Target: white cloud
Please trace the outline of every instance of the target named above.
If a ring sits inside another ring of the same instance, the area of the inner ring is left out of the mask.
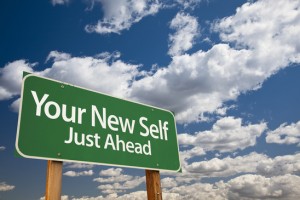
[[[300,176],[291,175],[287,174],[287,175],[268,178],[264,177],[265,176],[247,174],[236,178],[231,180],[227,183],[228,191],[228,199],[234,199],[238,200],[243,199],[278,199],[293,200],[299,198],[300,194]]]
[[[0,151],[3,151],[7,148],[5,146],[0,146]]]
[[[103,196],[93,197],[86,197],[76,198],[72,198],[72,200],[143,200],[147,199],[147,195],[146,191],[137,191],[129,193],[118,196],[117,194],[110,194],[104,197]],[[166,192],[163,192],[163,199],[172,200],[181,200],[179,194]]]
[[[221,32],[221,39],[228,42],[235,42],[237,46],[250,48],[258,54],[253,58],[256,59],[259,55],[267,64],[270,62],[279,65],[285,65],[289,62],[299,62],[299,48],[300,42],[293,37],[297,36],[300,32],[299,22],[300,18],[300,14],[298,10],[300,3],[298,0],[280,0],[275,3],[271,0],[263,0],[253,3],[249,2],[238,8],[236,14],[227,18],[222,19],[216,24],[216,29]],[[270,55],[269,59],[265,58]],[[276,56],[280,56],[277,59]]]
[[[173,57],[171,62],[168,67],[159,69],[154,75],[149,75],[144,78],[134,82],[131,89],[131,96],[144,102],[174,111],[179,122],[189,122],[203,120],[204,113],[212,113],[222,106],[225,101],[236,99],[240,93],[258,89],[264,81],[279,70],[288,66],[292,63],[300,63],[300,41],[296,39],[300,32],[300,17],[297,7],[299,7],[299,1],[292,1],[280,0],[275,4],[270,0],[263,0],[252,3],[248,2],[238,9],[235,15],[222,19],[214,24],[214,30],[220,33],[221,41],[230,44],[217,44],[207,51],[198,51],[189,55],[187,54]]]
[[[6,184],[5,182],[0,182],[0,191],[9,191],[14,189],[15,187],[16,186]]]
[[[177,186],[177,182],[176,182],[175,178],[166,177],[166,178],[161,179],[161,187],[164,188],[170,188],[175,187]]]
[[[161,4],[156,0],[113,0],[115,1],[107,0],[95,0],[96,2],[100,2],[104,11],[104,15],[103,19],[98,21],[95,25],[86,25],[86,32],[94,32],[102,34],[112,33],[116,33],[120,34],[120,32],[124,30],[128,30],[133,24],[139,22],[143,18],[149,15],[153,15],[157,13],[161,6]]]
[[[188,150],[180,151],[180,160],[182,171],[183,169],[185,173],[185,169],[187,165],[189,159],[204,155],[206,154],[203,148],[198,146],[196,146]]]
[[[200,5],[198,4],[204,0],[176,0],[177,3],[183,6],[184,9],[193,9],[198,5]]]
[[[162,179],[163,185],[169,184],[170,187],[163,187],[163,199],[184,200],[211,199],[221,200],[228,199],[239,199],[243,200],[258,199],[272,199],[293,200],[300,196],[300,177],[295,175],[286,174],[286,175],[270,177],[270,178],[261,175],[245,174],[229,180],[228,182],[220,181],[213,184],[205,183],[192,183],[188,184],[186,183],[178,185],[174,183],[175,179],[171,178],[166,178]],[[95,200],[110,199],[134,199],[139,200],[146,199],[146,191],[136,191],[134,192],[118,196],[116,193],[112,193],[106,196],[74,198],[72,200]],[[113,185],[108,185],[104,188],[113,188]],[[120,187],[117,183],[115,186]]]
[[[245,67],[249,51],[245,50],[237,50],[231,49],[227,44],[220,44],[215,46],[207,52],[199,51],[190,55],[186,54],[179,56],[174,56],[172,61],[167,68],[161,68],[152,76],[147,76],[140,80],[133,82],[131,89],[131,96],[146,103],[166,108],[175,112],[178,122],[187,122],[198,121],[202,119],[205,112],[214,112],[217,108],[222,107],[223,101],[235,99],[241,90],[252,88],[257,82],[253,82],[252,74],[243,72]]]
[[[95,181],[101,183],[110,183],[123,182],[128,181],[133,179],[135,177],[128,175],[120,174],[120,175],[108,177],[109,178],[103,178],[101,177],[93,179]]]
[[[196,18],[187,14],[180,12],[179,14],[178,12],[174,19],[171,20],[170,27],[172,29],[176,32],[170,35],[169,34],[170,48],[168,54],[172,56],[180,55],[184,53],[186,51],[192,48],[195,39],[198,35],[199,34],[198,27],[198,23]]]
[[[69,200],[69,196],[67,195],[62,195],[61,198],[61,200]],[[45,197],[41,197],[40,200],[45,200]]]
[[[285,124],[287,123],[282,124],[276,129],[272,131],[268,131],[267,133],[266,140],[267,143],[288,144],[298,144],[299,147],[300,143],[300,121],[296,122],[298,123],[293,123],[289,125]]]
[[[187,165],[186,168],[187,172],[196,173],[197,173],[198,176],[203,177],[226,177],[243,173],[255,173],[257,170],[257,165],[258,167],[260,161],[268,159],[266,155],[254,153],[251,153],[251,154],[243,156],[238,156],[234,158],[228,157],[222,159],[216,158],[207,161],[193,162]]]
[[[116,193],[110,194],[104,197],[105,196],[89,197],[87,196],[79,198],[72,198],[72,200],[132,200],[130,199],[138,200],[142,200],[146,199],[146,192],[144,191],[137,191],[135,192],[131,192],[133,193],[126,194],[119,196]]]
[[[130,180],[128,180],[124,182],[117,182],[109,184],[102,184],[98,186],[98,189],[100,189],[102,193],[108,194],[124,192],[127,190],[129,190],[133,189],[137,187],[143,183],[145,182],[145,177],[141,177],[138,176],[134,177]]]
[[[54,62],[67,60],[71,58],[71,55],[70,54],[56,51],[51,51],[48,56],[46,60],[46,62],[50,61],[52,58]]]
[[[90,169],[94,167],[95,166],[91,164],[77,163],[68,162],[64,162],[64,167],[68,168],[77,169]]]
[[[51,2],[53,6],[58,5],[64,5],[69,3],[71,1],[69,0],[51,0]]]
[[[100,171],[99,175],[102,176],[120,176],[123,170],[124,169],[118,168],[108,168],[110,169],[102,170]]]
[[[272,159],[273,158],[271,158],[260,160],[256,168],[257,173],[266,176],[270,177],[271,176],[275,176],[289,174],[299,174],[300,172],[300,153],[293,155],[278,156]]]
[[[14,112],[19,112],[19,110],[21,98],[19,98],[14,101],[13,102],[10,106],[11,110]]]
[[[218,158],[214,158],[210,160],[206,160],[197,162],[185,162],[183,166],[183,171],[186,175],[176,175],[176,178],[188,179],[193,176],[197,176],[199,180],[204,177],[225,177],[237,175],[245,173],[254,173],[262,175],[266,177],[278,176],[288,174],[299,174],[300,170],[300,153],[293,155],[278,156],[273,158],[271,158],[264,154],[260,154],[253,152],[248,155],[233,157]],[[176,179],[178,183],[179,180]]]
[[[22,72],[24,71],[66,82],[83,87],[121,97],[126,97],[128,89],[135,77],[139,75],[138,66],[125,63],[119,60],[115,52],[111,55],[106,53],[105,55],[93,57],[71,57],[69,54],[53,51],[49,53],[47,60],[53,60],[52,66],[42,71],[34,71],[33,67],[37,64],[35,63],[28,63],[24,60],[20,60],[9,63],[0,69],[0,100],[9,99],[20,94],[22,79]],[[18,111],[19,104],[19,100],[16,100],[11,106],[13,110]]]
[[[125,97],[127,89],[138,73],[138,65],[133,65],[127,64],[119,60],[108,62],[106,58],[80,57],[74,57],[70,58],[65,56],[58,56],[59,60],[54,59],[54,62],[51,68],[46,69],[38,73],[44,76],[67,82],[73,84],[81,86],[98,91],[100,91],[117,96],[121,97]]]
[[[63,175],[71,177],[86,176],[92,176],[94,174],[93,170],[89,170],[87,171],[79,171],[81,172],[69,171],[65,172]]]
[[[244,149],[247,147],[256,145],[256,140],[263,132],[267,128],[266,123],[262,122],[259,124],[254,124],[242,125],[242,121],[241,118],[225,117],[218,120],[213,126],[211,130],[199,132],[194,135],[188,134],[179,134],[178,137],[179,143],[182,145],[187,145],[200,146],[206,151],[212,151],[216,150],[222,152],[230,152],[234,151],[238,149]]]
[[[263,0],[252,3],[248,2],[238,9],[235,15],[220,20],[214,24],[214,30],[220,33],[221,40],[229,44],[217,44],[207,51],[198,51],[192,54],[185,54],[172,57],[171,63],[166,68],[160,68],[153,74],[139,72],[138,66],[125,63],[118,59],[108,63],[104,58],[84,57],[69,57],[58,52],[50,53],[50,57],[55,58],[52,66],[44,71],[39,73],[46,76],[121,97],[128,97],[142,102],[175,111],[177,121],[181,123],[187,123],[195,121],[207,120],[206,113],[218,113],[226,101],[235,99],[242,93],[259,88],[264,81],[279,70],[292,64],[300,62],[300,40],[296,39],[300,32],[300,17],[297,8],[300,3],[296,1],[279,0],[276,4],[269,0]],[[7,99],[19,94],[21,78],[20,66],[33,71],[32,65],[22,60],[7,64],[1,71],[0,82],[0,99]],[[107,7],[107,18],[113,18],[119,11],[116,7],[124,10],[125,15],[136,9],[141,12],[150,6],[144,2],[120,1],[115,4],[108,0],[103,2]],[[135,80],[135,76],[142,74],[146,75]],[[15,77],[16,81],[12,81],[11,77]],[[121,15],[122,20],[127,18]],[[134,10],[131,6],[137,6]],[[12,63],[17,67],[11,67]],[[224,115],[226,111],[219,113]],[[160,5],[155,2],[151,4]]]
[[[4,100],[9,99],[16,95],[20,95],[20,90],[21,88],[23,71],[32,72],[33,72],[33,67],[37,64],[33,63],[31,64],[26,62],[25,60],[18,60],[7,64],[2,68],[0,68],[0,100]]]
[[[182,185],[165,190],[164,192],[168,193],[168,192],[177,194],[180,200],[214,199],[220,200],[229,199],[233,200],[268,199],[272,199],[293,200],[298,198],[300,194],[299,189],[300,177],[298,176],[288,174],[283,176],[277,176],[269,178],[259,175],[246,174],[232,179],[227,182],[220,181],[213,184],[206,183],[197,183]]]
[[[101,177],[96,178],[92,180],[100,183],[102,184],[98,186],[98,189],[100,189],[102,193],[107,194],[115,194],[128,191],[135,188],[145,182],[145,177],[134,176],[123,174],[122,175],[123,169],[119,168],[110,168],[105,170],[101,170],[99,174]]]
[[[179,195],[178,199],[183,200],[188,200],[207,199],[222,200],[226,199],[226,193],[225,186],[223,183],[211,184],[197,183],[193,183],[195,184],[183,185],[176,187],[174,187],[168,190],[165,191],[167,192],[174,193]]]

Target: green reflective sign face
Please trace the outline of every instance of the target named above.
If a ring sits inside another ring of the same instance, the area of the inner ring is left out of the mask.
[[[22,97],[16,145],[17,152],[25,157],[52,160],[63,160],[85,162],[99,164],[116,165],[140,168],[178,171],[180,167],[175,121],[172,113],[162,109],[116,98],[56,81],[39,77],[34,75],[27,75],[23,81]]]

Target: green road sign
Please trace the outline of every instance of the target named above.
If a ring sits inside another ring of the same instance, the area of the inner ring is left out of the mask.
[[[71,161],[98,164],[113,165],[149,169],[179,171],[180,166],[176,128],[174,116],[171,112],[158,108],[134,102],[121,99],[53,80],[32,75],[26,75],[23,81],[22,98],[20,108],[16,144],[16,148],[19,154],[24,157],[51,160]]]

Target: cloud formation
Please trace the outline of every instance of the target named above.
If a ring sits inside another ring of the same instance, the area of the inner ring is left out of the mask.
[[[279,70],[288,66],[292,63],[300,63],[300,42],[294,38],[300,34],[299,15],[297,8],[300,2],[291,0],[287,3],[283,0],[275,4],[269,0],[263,0],[252,3],[247,3],[237,10],[236,14],[218,21],[213,26],[213,30],[220,35],[221,43],[215,45],[210,49],[206,51],[199,50],[194,53],[174,56],[167,67],[158,69],[155,73],[144,73],[140,72],[137,65],[128,64],[118,59],[108,62],[109,54],[105,57],[72,57],[68,54],[60,52],[50,52],[47,60],[53,60],[53,64],[50,68],[38,73],[42,75],[81,86],[115,95],[119,97],[124,97],[171,110],[176,113],[177,122],[184,123],[207,120],[206,113],[216,113],[224,108],[224,102],[235,99],[242,93],[259,88],[264,81]],[[21,71],[26,70],[32,72],[34,64],[21,60],[6,64],[0,71],[0,99],[7,99],[19,94]],[[143,0],[138,2],[126,1],[118,2],[125,13],[122,19],[132,19],[125,16],[135,10],[145,14],[144,9],[150,9],[148,4]],[[112,9],[117,5],[112,5],[111,1],[103,1],[107,8],[108,15],[115,20],[122,20],[112,17],[120,11]],[[138,79],[134,78],[139,75],[145,75]],[[178,17],[190,18],[182,14]],[[141,18],[140,14],[136,14],[137,19]],[[154,1],[153,6],[159,4]],[[272,48],[275,44],[277,48]]]
[[[167,68],[161,68],[154,74],[134,82],[131,88],[131,96],[150,104],[166,108],[175,112],[177,119],[181,122],[188,122],[204,120],[203,114],[207,113],[214,113],[218,108],[222,108],[224,102],[230,100],[234,100],[242,93],[260,88],[262,83],[272,75],[291,64],[300,62],[300,42],[295,39],[300,33],[300,27],[299,23],[300,17],[297,9],[299,6],[299,1],[291,0],[287,3],[285,0],[281,0],[275,4],[269,0],[263,0],[252,3],[247,3],[237,10],[236,14],[218,21],[213,26],[213,30],[220,35],[221,43],[215,45],[207,51],[200,50],[194,53],[174,56],[172,61]]]
[[[113,1],[109,0],[95,0],[95,2],[101,2],[104,14],[103,19],[99,20],[96,24],[92,25],[87,25],[85,28],[87,32],[95,32],[101,34],[115,33],[120,34],[122,30],[127,30],[135,23],[139,22],[143,18],[149,15],[153,15],[157,13],[161,6],[161,4],[156,0],[117,0]]]
[[[290,175],[277,176],[269,178],[259,175],[245,174],[232,179],[227,182],[220,181],[213,184],[207,183],[197,183],[181,185],[163,189],[163,199],[182,200],[214,199],[219,200],[229,199],[234,200],[267,199],[292,200],[297,199],[300,194],[300,176]],[[144,200],[146,197],[146,191],[136,191],[131,193],[120,195],[114,193],[104,196],[88,197],[88,196],[77,198],[73,197],[72,200],[102,200],[106,199],[110,200],[115,199],[127,199]]]
[[[9,191],[14,189],[16,187],[12,185],[8,185],[8,184],[4,182],[0,182],[0,191]]]
[[[65,168],[80,169],[90,169],[94,167],[95,166],[91,164],[77,163],[69,162],[65,162],[63,163]]]
[[[118,168],[108,168],[110,169],[102,170],[100,171],[99,175],[102,176],[115,176],[113,177],[117,176],[120,176],[123,170],[124,169]]]
[[[68,171],[63,174],[63,175],[71,177],[87,176],[92,176],[94,174],[93,170],[90,170],[86,171],[82,171],[78,172],[74,171]]]
[[[198,4],[204,0],[176,0],[176,1],[179,5],[183,6],[184,9],[193,9],[198,5],[200,5]]]
[[[185,133],[178,135],[179,144],[183,145],[187,145],[198,146],[204,149],[204,151],[212,151],[227,152],[231,152],[240,149],[244,149],[247,147],[256,145],[256,139],[265,131],[267,127],[266,123],[262,122],[258,124],[254,124],[242,125],[242,119],[240,118],[228,117],[224,117],[215,122],[211,130],[199,132],[193,135]]]
[[[277,156],[273,158],[267,156],[267,155],[254,152],[247,155],[234,157],[228,156],[222,159],[218,158],[214,158],[209,160],[197,161],[193,161],[185,160],[181,162],[183,169],[187,176],[177,175],[177,177],[181,177],[182,179],[187,178],[187,180],[190,180],[190,176],[198,176],[200,180],[200,178],[205,177],[224,177],[235,176],[244,173],[254,173],[262,175],[266,177],[278,176],[288,174],[293,174],[297,175],[300,171],[300,154]],[[182,155],[182,152],[179,153]],[[183,180],[179,181],[182,182]],[[194,159],[196,158],[192,157]]]
[[[287,175],[268,178],[258,175],[247,174],[236,178],[229,181],[226,186],[228,187],[228,194],[227,198],[235,200],[244,199],[279,199],[290,200],[297,199],[300,195],[299,188],[300,180],[300,176],[291,175],[287,174]]]
[[[51,0],[51,2],[53,6],[58,5],[64,5],[69,3],[71,1],[69,0]]]
[[[287,123],[282,124],[276,129],[272,131],[268,131],[267,133],[266,140],[267,143],[288,144],[298,144],[299,147],[300,143],[300,121],[296,122],[298,123],[293,123],[289,125],[285,124]]]
[[[20,95],[22,80],[22,75],[24,71],[66,82],[83,87],[121,97],[127,97],[127,88],[130,87],[131,83],[139,74],[138,65],[133,65],[120,61],[115,53],[111,54],[103,54],[92,57],[73,57],[69,54],[53,51],[49,53],[47,60],[48,62],[52,59],[52,66],[42,71],[35,71],[34,67],[37,63],[29,63],[24,60],[18,60],[7,64],[2,68],[0,70],[0,100],[7,100]],[[19,106],[19,98],[12,105],[13,110],[17,111]]]
[[[98,188],[102,193],[107,194],[113,194],[122,193],[135,188],[145,182],[145,177],[127,175],[122,173],[124,169],[118,168],[110,168],[105,170],[101,170],[99,174],[101,176],[92,180],[101,183],[98,187]]]
[[[179,194],[179,198],[175,199],[189,200],[204,199],[218,199],[222,200],[227,199],[237,200],[244,199],[242,200],[259,199],[275,199],[289,200],[296,199],[299,195],[299,185],[300,177],[298,176],[288,174],[283,176],[278,176],[269,178],[259,175],[246,174],[232,179],[227,182],[220,181],[213,184],[196,183],[187,185],[183,185],[166,189],[165,192]]]
[[[24,60],[18,60],[7,64],[2,68],[0,68],[0,100],[6,100],[11,98],[16,95],[19,95],[20,93],[22,81],[22,77],[23,71],[32,72],[33,72],[33,68],[35,65],[35,63],[30,64]]]
[[[169,35],[169,43],[170,41],[168,54],[172,56],[181,55],[186,51],[192,48],[195,39],[199,34],[199,30],[198,23],[196,18],[187,14],[180,12],[174,17],[170,23],[170,28],[176,31],[175,32],[175,33]]]

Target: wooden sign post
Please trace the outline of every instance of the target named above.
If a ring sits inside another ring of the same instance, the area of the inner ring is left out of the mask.
[[[160,175],[159,171],[153,170],[145,170],[146,174],[146,180],[147,194],[148,200],[162,200],[162,193],[160,181]]]
[[[62,170],[63,162],[59,161],[53,161],[49,160],[48,163],[47,168],[46,187],[45,199],[48,200],[60,200],[61,198],[62,172]]]

